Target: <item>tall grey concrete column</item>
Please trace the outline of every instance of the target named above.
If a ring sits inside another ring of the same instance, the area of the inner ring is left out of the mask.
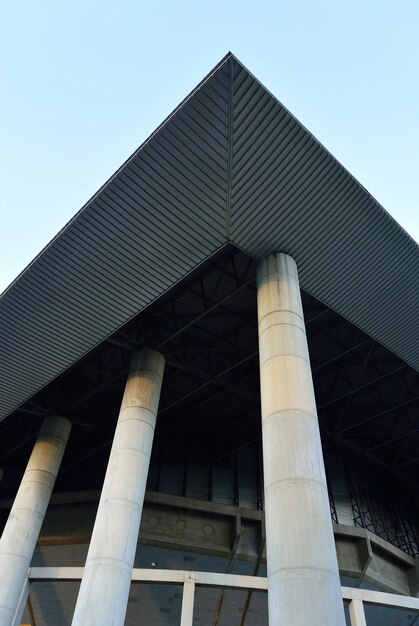
[[[268,257],[258,266],[258,313],[265,498],[266,541],[268,576],[268,605],[270,626],[345,626],[345,621],[338,569],[313,386],[296,263],[289,255],[279,253]]]
[[[80,589],[71,626],[123,626],[126,612],[146,485],[165,361],[161,354],[152,350],[144,350],[133,355],[114,438]]]
[[[36,442],[0,541],[0,626],[10,626],[13,622],[23,588],[25,584],[29,567],[53,488],[71,428],[71,423],[63,417],[55,416],[45,418]]]

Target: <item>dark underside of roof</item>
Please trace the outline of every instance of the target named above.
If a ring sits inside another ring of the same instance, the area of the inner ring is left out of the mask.
[[[58,491],[74,491],[100,488],[106,467],[131,353],[142,346],[152,346],[162,351],[167,360],[150,475],[150,488],[156,491],[162,457],[178,468],[194,459],[213,467],[234,462],[235,455],[254,449],[259,458],[261,443],[255,274],[256,261],[230,244],[208,260],[159,300],[131,320],[24,404],[0,425],[0,464],[7,472],[0,486],[4,497],[15,492],[44,415],[56,413],[67,416],[73,423],[73,430],[57,484]],[[418,502],[419,468],[419,431],[417,423],[419,373],[347,320],[303,290],[303,301],[326,466],[330,457],[338,453],[352,469],[362,468],[362,482],[366,484],[374,473],[379,478],[374,490],[383,488],[387,503],[390,497],[389,484],[395,484],[397,507]]]

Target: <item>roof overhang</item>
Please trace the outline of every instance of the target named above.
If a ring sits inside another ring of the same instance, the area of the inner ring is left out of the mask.
[[[415,324],[419,316],[418,282],[419,268],[418,246],[408,235],[332,155],[307,130],[234,56],[229,53],[82,209],[3,294],[0,300],[0,419],[4,417],[174,285],[229,241],[257,260],[277,250],[291,254],[297,262],[302,287],[419,370],[419,352]]]

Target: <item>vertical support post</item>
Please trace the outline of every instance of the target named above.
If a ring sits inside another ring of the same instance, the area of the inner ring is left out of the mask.
[[[0,541],[0,626],[11,626],[15,617],[27,577],[28,570],[50,498],[71,428],[71,423],[63,417],[55,416],[45,418],[36,442]]]
[[[192,626],[193,622],[194,603],[195,595],[195,578],[192,573],[188,573],[187,577],[185,577],[185,581],[183,587],[182,605],[180,626]]]
[[[349,602],[349,613],[351,626],[367,626],[364,609],[362,601],[358,599],[354,599]]]
[[[81,585],[71,626],[123,626],[126,612],[143,504],[165,361],[161,354],[152,350],[143,350],[133,355],[115,433]]]
[[[30,586],[31,584],[28,578],[26,578],[17,606],[14,617],[12,621],[12,626],[20,626],[22,618],[26,605],[30,592]]]
[[[280,624],[298,626],[317,624],[324,626],[344,626],[345,621],[321,444],[297,270],[295,261],[286,254],[275,254],[266,258],[258,266],[258,312],[265,498],[269,623],[275,626]]]

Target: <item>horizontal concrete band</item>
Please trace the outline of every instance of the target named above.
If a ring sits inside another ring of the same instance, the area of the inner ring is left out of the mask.
[[[289,407],[273,411],[261,417],[263,424],[268,425],[271,423],[276,426],[278,422],[288,419],[293,420],[297,420],[300,418],[309,420],[313,420],[313,422],[317,423],[317,415],[312,411],[303,409],[293,408],[287,408]]]
[[[275,486],[279,489],[285,489],[288,487],[293,488],[297,483],[301,483],[306,486],[310,489],[310,487],[319,488],[327,493],[328,493],[327,487],[323,481],[315,479],[309,477],[299,476],[294,477],[280,478],[273,481],[265,485],[265,492],[275,490]]]
[[[121,448],[117,447],[116,449],[111,450],[110,459],[115,459],[119,456],[123,455],[123,456],[128,458],[131,456],[134,460],[139,456],[148,459],[150,455],[150,453],[141,449],[136,448],[132,447],[127,447]]]
[[[155,424],[156,414],[152,411],[142,406],[130,405],[121,410],[120,415],[119,424],[130,421],[142,422],[155,430]],[[146,417],[148,413],[149,418]]]
[[[10,564],[11,563],[21,563],[25,564],[27,567],[27,557],[21,554],[8,551],[10,552],[1,552],[1,559]]]
[[[284,351],[276,352],[264,358],[260,358],[260,366],[262,367],[272,361],[276,359],[283,359],[287,358],[293,359],[297,359],[301,360],[310,367],[310,362],[307,353],[307,356],[300,354],[297,352]]]
[[[39,504],[40,509],[36,509],[31,506],[24,507],[26,506],[19,506],[14,509],[14,513],[16,516],[15,523],[20,525],[28,523],[19,516],[19,512],[22,513],[26,512],[31,514],[32,518],[38,518],[42,521],[44,517],[44,511],[42,510],[42,506],[43,505]],[[33,519],[31,521],[31,525],[37,520]]]
[[[320,575],[321,578],[330,576],[339,581],[340,581],[339,575],[336,571],[314,566],[303,566],[298,567],[281,567],[273,571],[269,571],[269,580],[275,579],[275,583],[279,581],[285,583],[291,580],[301,580],[302,584],[304,584],[304,580],[318,580]]]
[[[303,316],[298,313],[292,311],[278,310],[280,309],[268,312],[259,318],[258,324],[259,328],[259,338],[265,330],[274,326],[293,326],[302,331],[306,335],[305,325]]]
[[[21,482],[24,484],[28,482],[35,483],[43,484],[47,487],[51,487],[51,481],[55,481],[55,472],[52,471],[45,468],[28,468],[25,472],[24,476]],[[43,476],[47,480],[41,480]]]
[[[263,511],[161,493],[147,492],[139,537],[139,544],[178,550],[183,550],[231,559],[233,545],[237,546],[236,559],[256,562],[260,557],[265,563],[265,516]],[[334,524],[334,531],[340,575],[352,577],[358,581],[365,580],[385,590],[400,594],[416,595],[419,584],[415,559],[370,531],[358,527]],[[61,546],[89,543],[96,514],[100,491],[53,494],[38,544],[44,546],[44,554],[48,566],[49,550],[55,551]],[[8,501],[0,501],[0,509],[7,511],[12,503]],[[209,525],[214,529],[212,535],[206,535],[204,528]],[[184,529],[181,533],[176,526],[180,520]],[[70,517],[73,522],[70,529],[65,522]]]
[[[124,507],[136,509],[142,509],[142,504],[138,502],[138,499],[131,498],[133,499],[118,497],[111,496],[106,498],[106,506]]]

